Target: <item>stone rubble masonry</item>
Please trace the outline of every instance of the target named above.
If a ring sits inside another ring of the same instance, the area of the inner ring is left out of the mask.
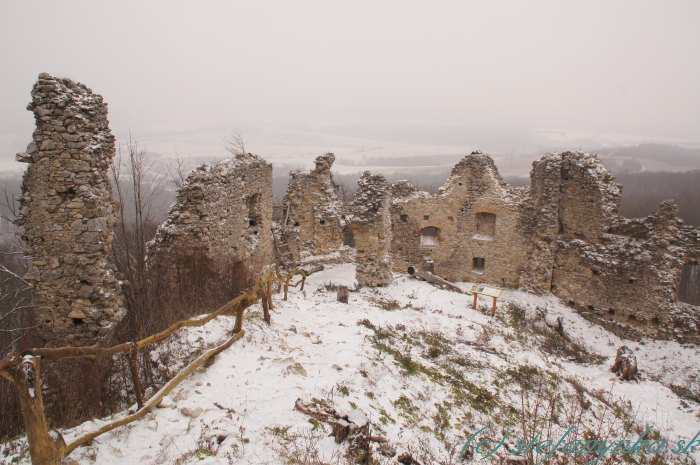
[[[662,202],[658,213],[642,219],[626,219],[619,215],[621,188],[597,157],[581,152],[568,152],[545,155],[533,164],[530,187],[510,187],[502,180],[492,159],[475,151],[457,164],[446,184],[435,194],[419,192],[403,181],[392,186],[392,256],[395,270],[405,272],[408,265],[419,265],[425,259],[432,259],[436,274],[452,281],[482,282],[544,293],[551,292],[574,306],[585,316],[627,334],[675,338],[682,341],[700,341],[700,308],[678,300],[683,268],[697,265],[700,254],[700,229],[683,225],[673,201]]]
[[[419,266],[425,257],[433,259],[435,274],[452,281],[484,282],[507,286],[518,286],[520,274],[526,262],[527,239],[520,234],[518,227],[520,212],[527,199],[525,189],[508,186],[501,178],[492,159],[479,152],[474,152],[456,165],[445,185],[435,195],[408,189],[403,181],[402,186],[392,185],[392,191],[404,194],[393,199],[391,208],[392,218],[393,240],[391,248],[395,270],[405,272],[410,265]],[[482,223],[491,223],[495,214],[495,229]],[[437,234],[436,240],[431,240],[431,231]]]
[[[366,170],[359,180],[352,208],[352,230],[354,235],[356,247],[356,278],[358,285],[374,287],[379,286],[385,286],[391,283],[392,277],[392,264],[390,251],[392,240],[391,213],[391,199],[390,186],[382,175],[372,175]]]
[[[700,229],[683,225],[674,202],[664,201],[657,212],[647,218],[629,219],[620,216],[621,187],[595,156],[580,152],[549,153],[533,163],[530,187],[510,187],[501,177],[492,158],[478,151],[462,158],[437,194],[421,193],[404,180],[390,186],[383,177],[363,173],[352,208],[352,230],[356,244],[356,276],[360,286],[382,286],[391,283],[392,269],[406,273],[408,266],[431,262],[436,274],[452,281],[480,282],[557,295],[579,310],[585,316],[622,333],[700,342],[700,307],[696,306],[700,252]],[[38,123],[31,144],[16,159],[30,164],[24,176],[18,231],[32,260],[26,278],[36,289],[37,318],[42,334],[48,345],[89,344],[106,340],[125,314],[121,285],[115,277],[111,251],[115,211],[107,171],[114,154],[114,139],[108,127],[106,103],[83,85],[41,74],[32,92],[30,107]],[[275,260],[272,233],[272,166],[263,159],[249,153],[214,164],[201,166],[190,174],[148,249],[149,266],[162,271],[175,270],[184,253],[203,253],[215,264],[241,260],[254,273]],[[335,252],[342,246],[350,215],[341,202],[331,172],[333,153],[318,157],[312,172],[293,171],[285,197],[281,237],[296,260]]]
[[[322,255],[336,251],[343,243],[343,230],[347,222],[347,217],[343,203],[338,198],[338,187],[333,180],[331,169],[335,157],[331,152],[316,158],[315,167],[311,172],[302,172],[298,170],[291,171],[288,189],[283,199],[285,222],[282,228],[291,253],[297,261],[309,255]]]
[[[112,253],[113,228],[116,222],[115,205],[107,172],[115,152],[114,138],[108,126],[107,105],[100,96],[81,84],[42,73],[32,90],[32,101],[27,108],[35,115],[36,128],[26,152],[17,154],[17,160],[28,164],[23,180],[17,231],[24,243],[24,251],[30,259],[30,267],[24,278],[34,286],[36,316],[40,335],[48,346],[82,345],[106,342],[126,313],[120,282],[116,279]]]
[[[230,158],[211,165],[204,164],[191,172],[178,192],[176,201],[170,208],[167,219],[158,229],[154,238],[148,245],[149,266],[155,267],[163,273],[177,269],[176,264],[170,262],[188,251],[201,251],[215,264],[241,260],[254,273],[274,261],[272,230],[272,166],[259,156],[251,154],[239,154],[234,158]]]

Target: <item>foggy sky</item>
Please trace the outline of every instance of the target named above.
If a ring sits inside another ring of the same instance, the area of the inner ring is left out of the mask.
[[[481,126],[528,131],[631,135],[641,141],[670,140],[700,145],[700,2],[694,1],[439,1],[197,1],[5,1],[0,4],[0,168],[29,143],[34,125],[32,113],[25,110],[36,75],[43,71],[80,81],[104,96],[109,105],[111,127],[120,138],[130,129],[137,134],[219,127],[232,129],[272,123],[324,125],[355,124]]]

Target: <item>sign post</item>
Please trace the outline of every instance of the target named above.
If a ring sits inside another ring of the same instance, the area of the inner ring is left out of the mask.
[[[477,283],[472,285],[471,289],[467,292],[471,292],[473,295],[473,301],[472,308],[476,309],[477,302],[477,298],[479,294],[492,297],[493,301],[492,310],[492,316],[495,316],[496,310],[497,299],[500,295],[503,289],[496,287],[492,286],[488,286],[480,283]]]

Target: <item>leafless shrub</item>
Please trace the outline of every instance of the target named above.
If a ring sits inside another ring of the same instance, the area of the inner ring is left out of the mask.
[[[242,155],[247,153],[246,151],[244,139],[240,134],[235,132],[231,132],[230,134],[225,137],[225,149],[233,156]]]
[[[328,432],[324,428],[323,424],[320,424],[312,429],[305,428],[298,431],[290,431],[290,428],[279,428],[271,430],[272,434],[277,436],[277,443],[274,447],[275,450],[283,460],[283,463],[302,465],[352,465],[354,462],[350,459],[345,457],[342,450],[339,448],[334,451],[330,457],[326,457],[322,456],[319,446],[319,442],[328,436]]]
[[[596,364],[606,360],[606,358],[589,350],[580,342],[569,335],[564,328],[564,321],[561,317],[556,319],[556,323],[549,323],[546,318],[546,313],[540,309],[536,318],[528,318],[525,309],[513,303],[509,303],[503,319],[504,323],[511,325],[516,331],[519,337],[537,341],[540,348],[544,353],[572,360],[578,363],[587,363]]]
[[[183,186],[188,174],[191,169],[187,165],[187,164],[180,155],[180,154],[176,152],[176,157],[174,161],[168,166],[168,170],[171,182],[174,187],[179,190]]]
[[[0,357],[12,349],[20,351],[37,344],[31,286],[22,277],[27,269],[27,264],[16,244],[12,242],[0,242]],[[0,415],[0,439],[6,439],[20,433],[22,429],[22,416],[14,386],[4,378],[0,378],[0,398],[2,398],[2,415]]]

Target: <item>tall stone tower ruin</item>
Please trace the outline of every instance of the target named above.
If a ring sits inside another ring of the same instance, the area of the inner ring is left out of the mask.
[[[114,138],[108,126],[107,105],[102,98],[84,85],[42,73],[32,91],[32,101],[27,108],[35,114],[36,128],[26,153],[17,154],[17,160],[29,164],[23,179],[18,233],[23,240],[26,254],[32,261],[25,278],[35,289],[35,310],[41,336],[49,346],[94,344],[106,340],[126,314],[120,282],[116,279],[112,251],[113,226],[116,222],[115,205],[107,172],[115,152]]]
[[[356,244],[356,280],[360,286],[384,286],[390,284],[392,279],[392,262],[390,253],[392,240],[391,201],[390,186],[382,175],[372,175],[369,171],[365,171],[358,182],[358,187],[353,204],[352,228]]]
[[[302,252],[311,255],[320,255],[329,253],[334,251],[343,244],[343,229],[346,223],[346,217],[343,204],[338,197],[338,188],[333,179],[331,169],[336,157],[330,152],[315,159],[315,168],[309,172],[303,172],[296,170],[290,172],[290,178],[287,192],[284,198],[285,220],[282,225],[285,238],[292,256],[298,261],[303,256]]]

